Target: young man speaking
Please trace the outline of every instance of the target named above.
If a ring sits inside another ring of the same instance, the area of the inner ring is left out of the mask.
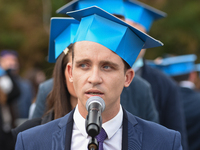
[[[88,113],[86,107],[86,103],[89,98],[95,96],[101,97],[105,103],[105,109],[102,113],[102,127],[101,132],[104,132],[104,139],[98,149],[105,150],[140,150],[181,150],[182,148],[181,144],[180,133],[176,131],[170,130],[162,126],[155,123],[146,121],[132,115],[122,108],[120,104],[120,95],[123,88],[129,86],[134,76],[134,72],[131,68],[141,49],[155,47],[163,44],[110,14],[97,7],[91,7],[85,9],[69,13],[69,15],[80,21],[80,23],[74,42],[72,63],[67,65],[70,81],[74,83],[74,88],[78,98],[78,103],[75,109],[64,117],[53,121],[41,126],[36,127],[23,132],[19,133],[16,145],[16,150],[42,150],[46,149],[59,150],[78,150],[76,149],[86,150],[91,137],[87,135],[85,128],[85,119]]]

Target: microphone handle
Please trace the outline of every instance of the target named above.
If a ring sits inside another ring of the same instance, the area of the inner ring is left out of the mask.
[[[102,125],[101,110],[101,105],[100,105],[97,103],[92,103],[92,105],[91,103],[89,107],[88,111],[89,110],[86,120],[86,132],[87,132],[89,136],[94,137],[98,135],[100,131]]]

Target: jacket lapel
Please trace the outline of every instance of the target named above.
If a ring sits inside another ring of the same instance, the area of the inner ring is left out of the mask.
[[[141,150],[142,142],[142,132],[141,132],[142,130],[138,127],[138,123],[135,117],[135,116],[132,115],[128,112],[123,109],[123,125],[122,142],[122,150]]]
[[[52,150],[69,150],[71,146],[71,140],[73,125],[73,116],[74,110],[73,110],[68,114],[66,115],[62,118],[61,119],[58,125],[58,130],[53,133],[52,140]]]
[[[123,109],[123,123],[122,142],[122,150],[141,150],[142,140],[142,134],[141,130],[137,125],[138,123],[134,116],[132,115],[128,112]],[[62,118],[58,125],[59,128],[58,131],[54,132],[52,139],[52,150],[69,150],[71,147],[71,139],[73,127],[73,122],[74,124],[73,118],[74,110],[71,111],[71,112]]]
[[[73,123],[74,123],[73,119],[74,109],[73,111],[69,117],[66,130],[66,135],[65,146],[65,150],[70,150],[71,148],[71,140],[73,128]]]

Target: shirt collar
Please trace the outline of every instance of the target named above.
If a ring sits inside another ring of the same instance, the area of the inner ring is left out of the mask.
[[[112,135],[113,137],[115,133],[122,127],[123,113],[121,105],[120,104],[120,109],[118,113],[115,117],[108,121],[102,124],[102,126],[106,132],[108,137],[108,139],[112,138]]]
[[[113,135],[121,128],[122,124],[123,117],[123,113],[121,105],[120,104],[120,109],[118,113],[115,117],[108,121],[102,124],[102,126],[106,132],[108,137],[108,139],[112,138]],[[75,111],[73,116],[74,122],[76,126],[83,136],[86,138],[88,137],[88,135],[85,129],[85,118],[82,117],[79,111],[77,106],[76,105]]]
[[[85,118],[82,117],[78,109],[78,104],[75,108],[75,111],[73,116],[74,122],[76,126],[83,136],[86,138],[88,137],[88,134],[86,133],[85,124]]]
[[[178,84],[182,87],[188,88],[192,89],[195,89],[195,84],[193,82],[187,81],[182,81]]]

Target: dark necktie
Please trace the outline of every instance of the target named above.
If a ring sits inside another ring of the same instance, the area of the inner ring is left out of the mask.
[[[104,129],[102,128],[100,132],[96,137],[96,138],[99,143],[99,149],[97,150],[103,150],[103,143],[104,141],[107,137],[107,135]]]

